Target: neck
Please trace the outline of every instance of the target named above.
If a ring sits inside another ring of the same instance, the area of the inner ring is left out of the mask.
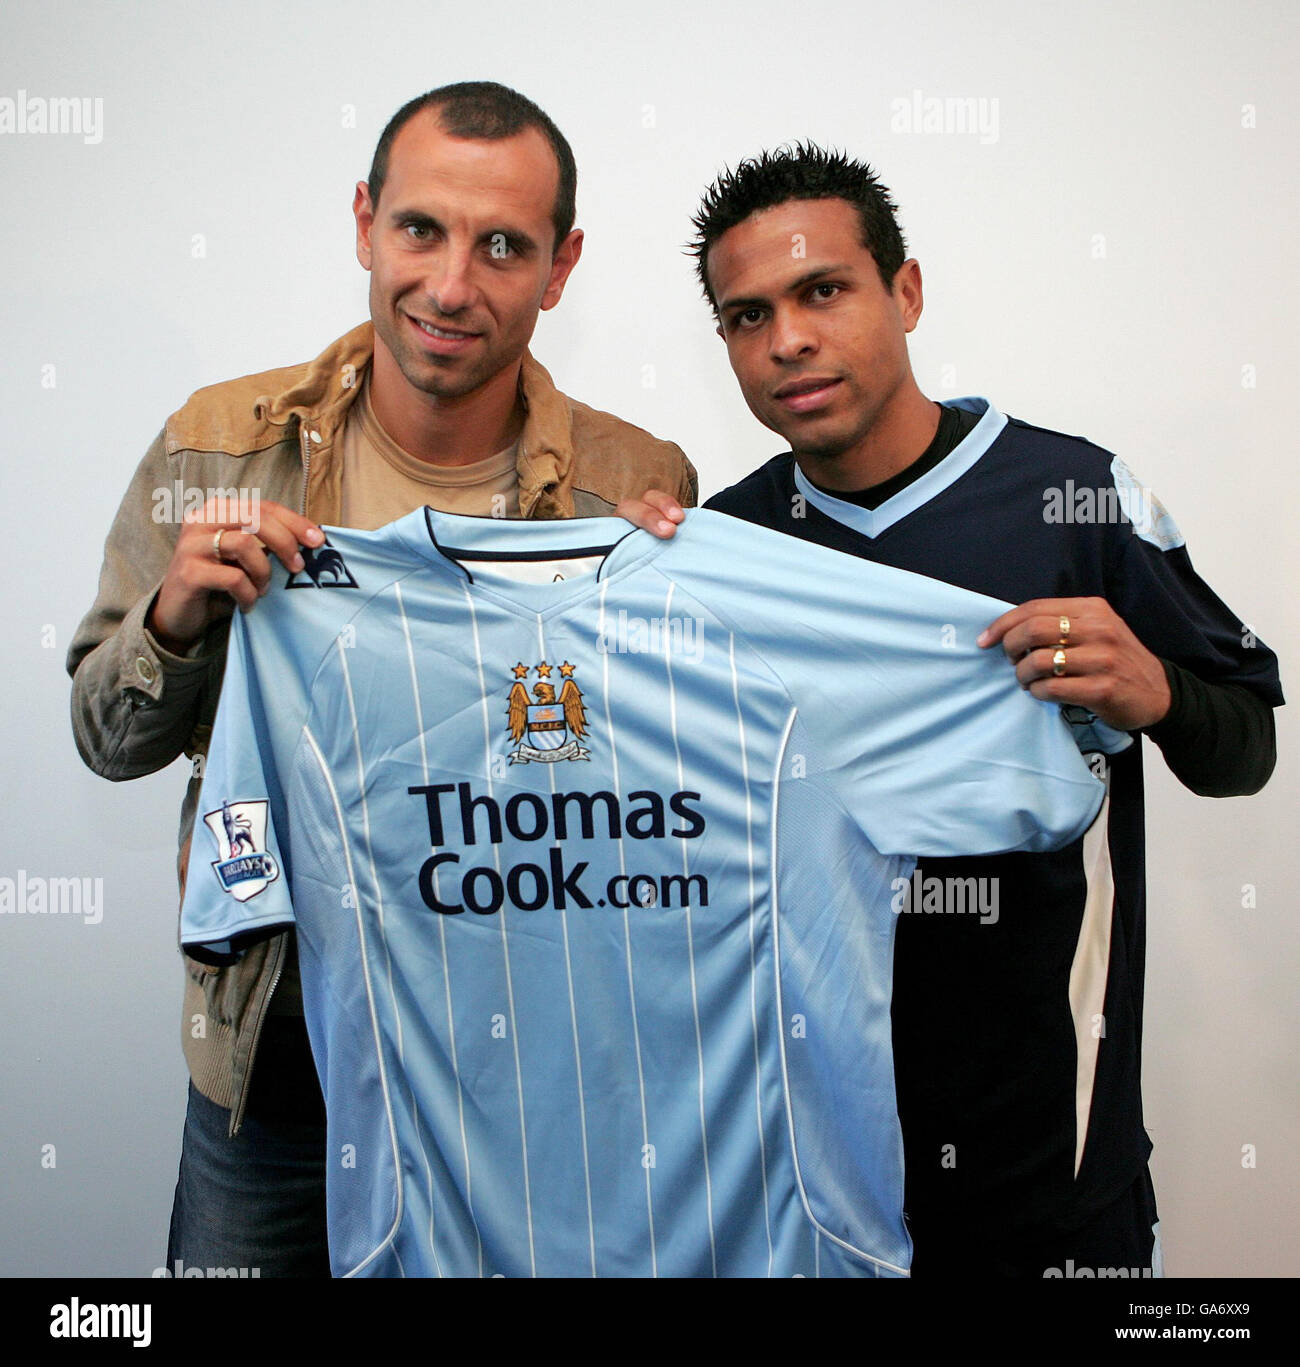
[[[832,456],[794,450],[799,466],[813,483],[830,491],[857,492],[882,483],[900,473],[922,456],[936,435],[940,416],[939,405],[925,397],[910,377],[907,387],[887,401],[864,434],[854,445]]]
[[[491,377],[480,387],[464,395],[442,397],[416,389],[405,379],[389,351],[377,342],[370,379],[370,401],[376,418],[393,441],[410,455],[434,465],[463,466],[488,458],[514,444],[523,428],[524,410],[519,394],[519,378],[522,361]]]

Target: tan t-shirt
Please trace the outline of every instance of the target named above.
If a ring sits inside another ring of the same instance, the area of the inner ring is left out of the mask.
[[[519,517],[517,443],[491,457],[463,466],[438,466],[411,455],[394,442],[373,413],[368,379],[349,412],[342,437],[343,474],[340,525],[369,531],[385,525],[426,504],[442,512],[472,516]]]

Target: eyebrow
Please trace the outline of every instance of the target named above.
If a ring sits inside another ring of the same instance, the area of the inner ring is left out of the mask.
[[[522,255],[534,254],[538,249],[538,244],[530,235],[516,228],[498,226],[486,229],[479,234],[478,241],[482,243],[491,243],[499,234],[513,250]],[[390,222],[393,227],[417,226],[445,232],[445,225],[434,216],[422,210],[398,208],[391,213]]]
[[[850,267],[846,263],[820,266],[808,271],[781,288],[780,293],[796,293],[808,285],[816,282],[828,276],[844,274],[850,271]],[[719,304],[719,313],[726,313],[736,310],[765,305],[769,299],[764,296],[730,298]]]

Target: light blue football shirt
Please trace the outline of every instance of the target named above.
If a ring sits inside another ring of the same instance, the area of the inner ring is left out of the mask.
[[[701,510],[666,543],[614,519],[532,522],[467,519],[420,510],[373,533],[328,529],[328,545],[235,622],[190,858],[181,939],[199,954],[237,953],[241,938],[296,926],[307,1024],[328,1107],[328,1237],[336,1275],[899,1275],[909,1266],[888,1009],[897,885],[917,857],[1051,848],[1080,836],[1103,799],[1057,708],[1024,694],[1000,651],[978,651],[973,641],[1006,604]]]

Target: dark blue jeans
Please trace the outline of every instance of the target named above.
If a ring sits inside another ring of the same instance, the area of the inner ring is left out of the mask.
[[[203,1096],[191,1082],[180,1164],[168,1241],[167,1270],[171,1275],[210,1276],[212,1268],[237,1277],[329,1277],[325,1211],[325,1112],[301,1021],[269,1016],[260,1044],[251,1092],[239,1134],[228,1137],[230,1112]]]

